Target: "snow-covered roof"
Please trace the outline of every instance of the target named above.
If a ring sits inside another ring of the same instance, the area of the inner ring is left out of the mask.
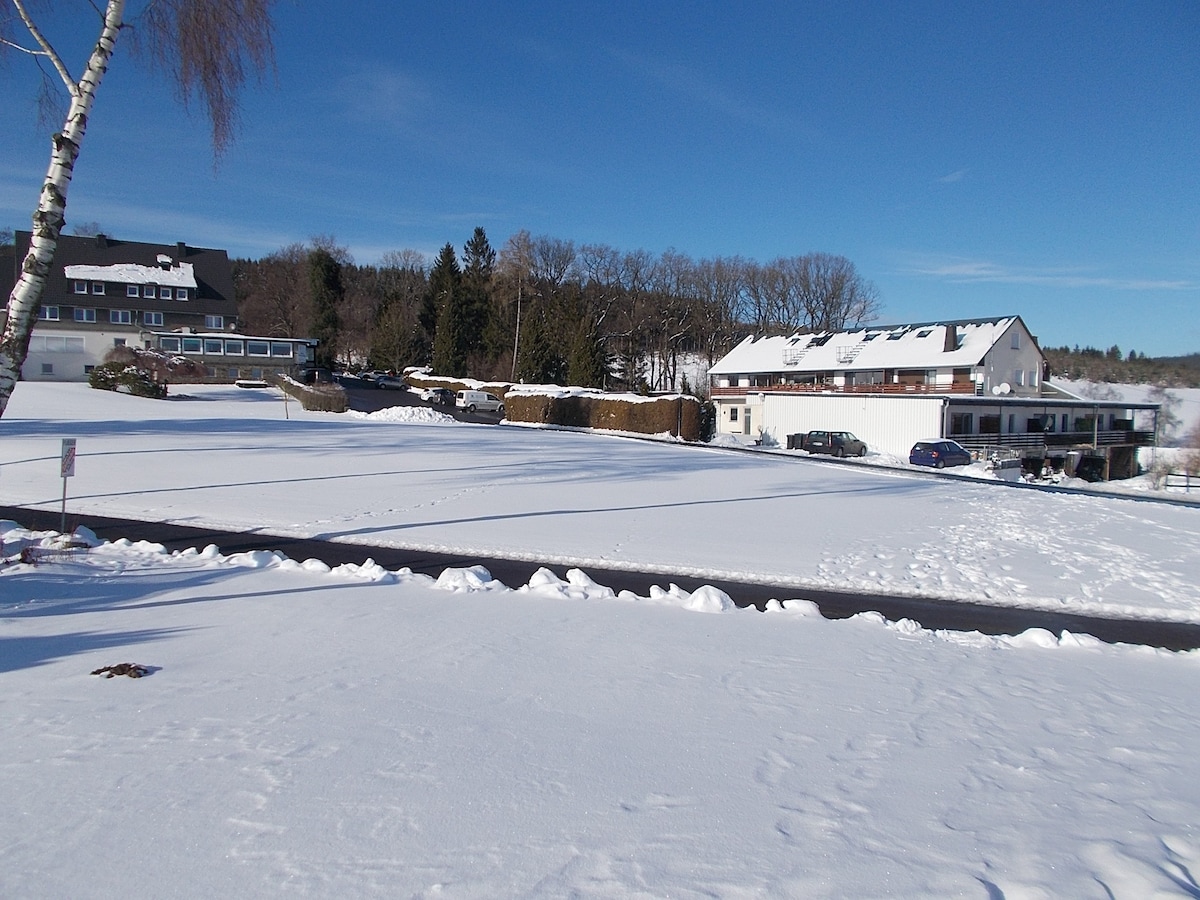
[[[968,367],[978,365],[987,353],[1018,319],[1014,315],[995,319],[864,327],[854,330],[757,338],[749,336],[709,370],[711,374],[744,374],[770,372],[822,372],[834,370],[875,370],[880,369]],[[955,330],[951,339],[946,332]]]
[[[166,286],[197,288],[193,264],[182,262],[167,268],[126,263],[105,266],[93,265],[69,265],[65,267],[66,278],[130,284],[152,284]]]

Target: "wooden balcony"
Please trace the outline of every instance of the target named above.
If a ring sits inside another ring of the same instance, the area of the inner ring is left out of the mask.
[[[851,385],[819,384],[781,384],[729,387],[712,387],[709,395],[713,397],[740,397],[755,393],[790,394],[819,394],[823,393],[844,394],[913,395],[976,394],[976,388],[974,382],[957,382],[949,385],[909,384],[873,384]]]
[[[1065,450],[1123,446],[1130,447],[1151,446],[1154,442],[1154,431],[1113,430],[1009,434],[976,434],[947,436],[969,450],[980,452],[996,449],[1019,451]]]

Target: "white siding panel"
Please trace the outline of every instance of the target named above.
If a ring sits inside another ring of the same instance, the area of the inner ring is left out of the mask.
[[[886,397],[846,394],[785,395],[766,394],[763,403],[762,412],[757,424],[781,447],[786,447],[788,434],[819,430],[850,431],[866,442],[871,450],[906,456],[917,439],[941,436],[944,399],[940,397]]]

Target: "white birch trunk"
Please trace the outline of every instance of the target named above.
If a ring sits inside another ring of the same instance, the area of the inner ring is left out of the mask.
[[[0,417],[4,414],[27,355],[31,331],[35,322],[61,230],[64,224],[67,194],[96,93],[108,67],[123,20],[125,0],[108,0],[101,32],[80,81],[74,82],[57,54],[26,13],[24,0],[13,0],[20,16],[41,49],[41,54],[48,57],[66,84],[71,100],[62,131],[54,135],[50,162],[32,223],[32,239],[18,278],[8,300],[6,320],[0,338]]]

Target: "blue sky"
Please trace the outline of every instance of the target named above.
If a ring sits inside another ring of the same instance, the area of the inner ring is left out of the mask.
[[[69,198],[68,223],[96,222],[116,237],[227,248],[235,256],[261,257],[290,243],[328,234],[365,264],[404,247],[434,254],[447,240],[460,249],[479,225],[497,248],[516,231],[634,250],[769,259],[818,251],[844,255],[880,290],[883,323],[1017,313],[1046,346],[1079,344],[1166,356],[1200,351],[1200,3],[751,3],[469,3],[450,6],[371,2],[330,5],[282,1],[277,10],[277,75],[246,93],[236,142],[215,168],[206,128],[121,45],[100,94]],[[47,129],[38,125],[33,103],[36,81],[28,62],[10,55],[0,70],[0,226],[27,228],[48,157]],[[72,65],[79,67],[95,32],[76,27],[69,36],[50,23]]]

